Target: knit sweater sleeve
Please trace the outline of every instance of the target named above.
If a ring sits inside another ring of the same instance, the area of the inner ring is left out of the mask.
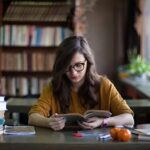
[[[116,115],[122,114],[125,113],[129,113],[133,115],[134,114],[133,112],[126,102],[126,100],[124,100],[114,85],[110,80],[105,77],[102,77],[100,90],[101,100],[101,109],[109,110],[112,114],[113,116]]]
[[[47,117],[53,114],[54,113],[61,111],[59,110],[59,106],[58,103],[54,98],[54,97],[52,93],[52,84],[50,83],[49,82],[48,86],[44,87],[42,91],[40,96],[37,101],[36,104],[34,104],[31,108],[29,112],[29,116],[32,113],[38,113],[46,117]]]

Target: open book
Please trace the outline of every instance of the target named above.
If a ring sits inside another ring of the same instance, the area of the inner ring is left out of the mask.
[[[150,129],[136,129],[134,130],[138,133],[136,134],[143,135],[150,136]]]
[[[32,135],[36,133],[35,130],[34,126],[9,126],[5,125],[4,128],[4,134],[19,135]]]
[[[141,140],[146,141],[144,140],[148,141],[146,140],[150,141],[150,129],[135,129],[138,134],[138,140]]]
[[[130,130],[132,134],[133,134],[137,135],[137,139],[140,140],[146,141],[144,140],[149,141],[150,141],[150,125],[148,124],[143,125],[145,124],[141,125],[143,124],[140,125],[137,125],[136,128],[132,127],[124,126],[126,128]]]
[[[62,114],[58,114],[58,118],[60,115],[60,117],[64,117],[66,121],[66,123],[74,123],[80,121],[85,121],[89,118],[94,117],[107,118],[111,116],[112,114],[111,112],[104,110],[87,110],[83,115],[79,113],[74,113]]]

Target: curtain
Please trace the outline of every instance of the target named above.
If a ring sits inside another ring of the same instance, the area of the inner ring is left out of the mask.
[[[148,61],[150,61],[150,0],[145,0],[144,7],[144,16],[143,31],[143,54],[144,58]]]

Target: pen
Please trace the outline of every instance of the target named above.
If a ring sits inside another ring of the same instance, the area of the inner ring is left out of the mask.
[[[72,135],[75,137],[96,137],[100,134],[94,133],[90,134],[92,133],[87,134],[89,133],[73,133]]]
[[[97,140],[104,140],[111,139],[111,135],[109,134],[99,134],[97,138],[99,139]]]

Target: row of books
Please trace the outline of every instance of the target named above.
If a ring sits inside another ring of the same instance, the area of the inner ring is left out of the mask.
[[[44,86],[48,84],[50,79],[40,78],[41,79],[34,77],[30,78],[20,77],[12,77],[8,78],[2,77],[1,80],[1,95],[18,96],[22,96],[35,95],[39,95],[41,92]]]
[[[53,69],[53,65],[55,57],[55,53],[41,53],[43,52],[26,53],[24,50],[23,52],[11,53],[2,53],[1,62],[1,70],[4,71],[51,71]]]
[[[4,21],[43,21],[41,22],[46,21],[66,21],[67,15],[69,14],[71,7],[71,3],[65,3],[47,2],[21,2],[21,1],[16,2],[12,1],[7,10],[4,16]]]
[[[1,28],[1,33],[0,44],[4,46],[42,46],[58,46],[64,38],[68,37],[71,33],[69,29],[64,27],[43,27],[31,25],[3,25]]]

